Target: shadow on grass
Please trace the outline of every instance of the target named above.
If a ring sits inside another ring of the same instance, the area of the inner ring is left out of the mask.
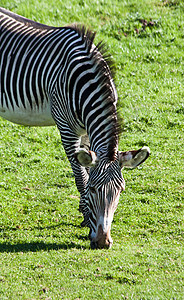
[[[88,247],[77,244],[73,242],[68,242],[60,244],[56,243],[38,242],[33,242],[35,241],[28,243],[21,242],[23,243],[11,244],[7,242],[1,243],[0,244],[0,253],[5,253],[5,252],[9,253],[18,252],[36,252],[43,251],[58,250],[62,249],[65,250],[74,248],[79,249],[88,249]],[[64,226],[69,227],[77,227],[81,228],[81,226],[72,223],[68,223],[63,221],[60,223],[48,226],[35,226],[25,229],[27,228],[14,227],[0,228],[0,232],[9,231],[30,231],[49,230]],[[80,240],[88,240],[88,237],[85,235],[75,234],[76,238]]]
[[[1,243],[0,246],[0,253],[11,253],[24,252],[22,253],[31,252],[36,252],[43,251],[58,250],[62,249],[65,250],[74,248],[79,249],[88,249],[88,247],[83,246],[73,243],[74,242],[63,244],[52,243],[36,242],[31,242],[29,243],[21,243],[15,244]]]

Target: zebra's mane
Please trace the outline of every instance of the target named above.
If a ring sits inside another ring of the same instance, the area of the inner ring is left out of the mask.
[[[79,34],[82,39],[83,42],[85,42],[88,53],[89,54],[92,50],[94,57],[96,53],[98,63],[103,64],[103,67],[106,63],[110,71],[112,77],[114,77],[115,71],[114,63],[109,54],[107,50],[107,48],[104,42],[100,41],[93,49],[94,44],[93,44],[96,34],[96,32],[90,31],[92,30],[86,28],[84,25],[77,24],[73,24],[65,27],[70,28],[74,30]]]
[[[109,115],[111,115],[111,125],[109,129],[111,133],[111,138],[109,142],[108,149],[107,157],[110,161],[114,161],[116,157],[117,146],[121,125],[120,118],[118,113],[117,104],[114,103],[115,99],[112,96],[112,90],[109,88],[112,84],[111,80],[114,78],[115,70],[113,62],[107,50],[105,43],[101,42],[94,46],[94,40],[97,32],[93,32],[85,27],[77,24],[73,25],[67,26],[67,28],[71,28],[77,32],[86,46],[87,54],[91,56],[94,61],[94,63],[97,67],[97,71],[101,78],[102,83],[101,88],[104,97],[102,101],[106,101],[107,105],[109,108]],[[107,127],[109,124],[107,120]]]

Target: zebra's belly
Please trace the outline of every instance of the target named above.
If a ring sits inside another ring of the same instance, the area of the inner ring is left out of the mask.
[[[55,122],[51,114],[50,107],[43,107],[39,109],[33,110],[29,108],[20,108],[16,106],[14,109],[15,110],[4,107],[0,107],[0,116],[5,119],[14,123],[26,126],[51,126],[55,125]]]

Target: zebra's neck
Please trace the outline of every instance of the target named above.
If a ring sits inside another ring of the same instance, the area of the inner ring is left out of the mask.
[[[116,157],[116,155],[118,148],[118,137],[113,122],[110,127],[109,125],[104,119],[104,122],[102,123],[89,134],[90,146],[91,150],[95,152],[99,158],[109,159],[110,161],[114,161]]]
[[[89,137],[91,150],[97,153],[101,156],[109,158],[111,161],[115,159],[118,145],[118,124],[116,107],[117,101],[117,94],[109,67],[99,50],[92,43],[90,49],[87,48],[86,41],[83,42],[85,48],[78,51],[71,50],[66,69],[63,74],[65,74],[62,89],[64,93],[66,100],[69,104],[74,112],[76,120],[86,131]]]

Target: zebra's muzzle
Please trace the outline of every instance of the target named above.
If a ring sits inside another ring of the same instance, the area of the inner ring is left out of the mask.
[[[110,229],[106,232],[103,231],[102,225],[99,225],[98,230],[97,236],[91,240],[91,248],[94,249],[104,249],[102,248],[108,249],[112,247],[113,241],[110,235]]]
[[[99,244],[98,242],[94,242],[92,240],[90,244],[92,250],[93,249],[110,249],[112,246],[113,242],[111,241],[106,241],[105,244]]]

